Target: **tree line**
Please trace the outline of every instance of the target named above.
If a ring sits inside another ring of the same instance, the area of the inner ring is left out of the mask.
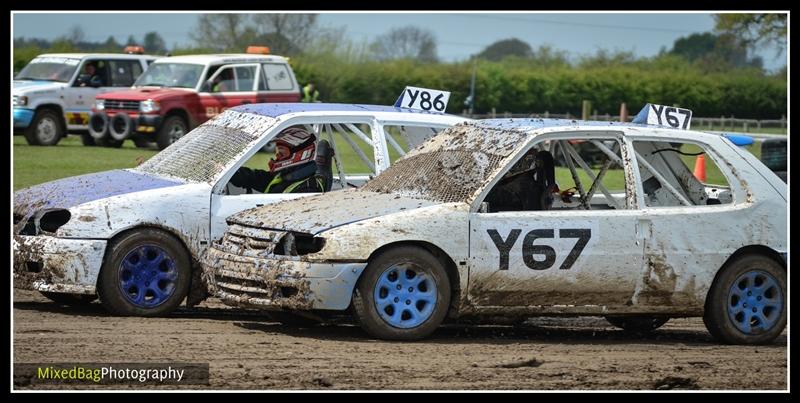
[[[516,113],[545,112],[578,114],[582,99],[589,99],[598,113],[617,113],[621,101],[632,107],[649,102],[675,104],[692,108],[697,116],[734,116],[742,118],[779,118],[786,113],[786,68],[768,74],[763,68],[763,60],[754,54],[755,47],[767,43],[781,44],[786,35],[785,18],[755,14],[725,14],[717,16],[717,28],[712,32],[698,33],[682,37],[653,57],[637,58],[632,52],[599,50],[595,54],[572,56],[567,52],[545,45],[534,48],[520,38],[509,38],[495,42],[465,61],[446,63],[438,59],[435,34],[415,26],[395,27],[369,41],[359,43],[346,39],[344,28],[320,27],[315,14],[206,14],[199,17],[196,26],[190,34],[193,45],[168,47],[157,31],[148,33],[140,40],[131,36],[122,44],[112,37],[103,42],[88,42],[77,26],[55,41],[19,38],[14,39],[14,68],[19,71],[32,57],[45,52],[118,52],[126,44],[142,44],[149,54],[181,54],[223,52],[241,52],[250,44],[268,45],[273,53],[289,56],[300,83],[314,82],[326,102],[391,104],[404,86],[411,85],[449,90],[452,94],[448,112],[461,112],[469,89],[472,70],[476,69],[475,113],[486,113],[493,109]]]

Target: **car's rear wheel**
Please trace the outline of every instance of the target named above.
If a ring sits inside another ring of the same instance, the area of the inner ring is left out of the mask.
[[[163,122],[156,136],[156,142],[159,150],[163,150],[170,145],[186,134],[188,130],[188,126],[181,116],[174,115],[166,118]]]
[[[156,229],[146,228],[128,232],[113,241],[109,246],[109,252],[102,268],[98,288],[99,297],[104,306],[113,314],[132,316],[158,316],[166,314],[175,309],[187,295],[191,279],[191,258],[181,242],[171,235]]]
[[[97,299],[97,295],[93,294],[74,294],[64,293],[48,292],[42,291],[41,294],[45,297],[49,299],[54,302],[66,305],[74,306],[85,305],[90,303]]]
[[[653,331],[664,325],[669,319],[669,317],[657,316],[606,316],[606,320],[611,324],[628,332],[638,334],[645,334]]]
[[[417,340],[430,335],[442,323],[447,313],[451,295],[449,279],[442,263],[433,255],[423,248],[412,246],[402,246],[385,251],[370,262],[362,275],[354,292],[353,307],[355,319],[366,332],[377,338],[397,340]]]
[[[707,298],[704,317],[704,321],[709,332],[717,339],[729,344],[762,344],[771,342],[782,333],[786,325],[786,294],[787,286],[785,269],[776,261],[766,256],[752,254],[742,256],[725,266],[715,279]]]
[[[29,127],[24,130],[24,135],[28,144],[32,145],[51,146],[56,145],[65,134],[65,128],[62,116],[56,111],[52,109],[39,109],[36,113]]]

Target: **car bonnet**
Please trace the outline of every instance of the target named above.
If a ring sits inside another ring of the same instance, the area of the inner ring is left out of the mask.
[[[311,234],[317,234],[322,231],[344,225],[389,214],[430,206],[438,203],[433,201],[404,197],[399,195],[371,192],[360,190],[343,190],[281,202],[243,211],[228,218],[229,223],[259,228],[301,232]]]
[[[126,170],[112,170],[101,172],[71,177],[53,181],[23,189],[14,193],[14,215],[27,216],[41,209],[68,208],[92,201],[118,195],[154,189],[183,185],[185,183],[175,180],[169,180]]]

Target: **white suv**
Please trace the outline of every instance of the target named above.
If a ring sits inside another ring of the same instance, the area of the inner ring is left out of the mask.
[[[13,82],[14,131],[23,133],[28,143],[32,145],[54,145],[70,131],[86,131],[88,127],[89,113],[97,94],[111,91],[123,87],[130,87],[139,76],[156,57],[139,54],[47,54],[39,55],[17,74]],[[94,66],[95,74],[87,74],[87,70],[91,70],[90,66]],[[91,140],[87,132],[84,132],[85,140]]]

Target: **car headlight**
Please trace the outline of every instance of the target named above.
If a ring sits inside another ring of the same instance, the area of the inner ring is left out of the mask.
[[[95,100],[94,106],[94,110],[95,109],[99,111],[103,111],[105,108],[105,101],[103,100]]]
[[[160,106],[159,102],[151,100],[145,100],[147,101],[142,101],[140,104],[140,112],[145,113],[156,112],[160,110]]]
[[[27,106],[28,102],[28,97],[26,96],[15,96],[17,95],[13,96],[13,106]]]

